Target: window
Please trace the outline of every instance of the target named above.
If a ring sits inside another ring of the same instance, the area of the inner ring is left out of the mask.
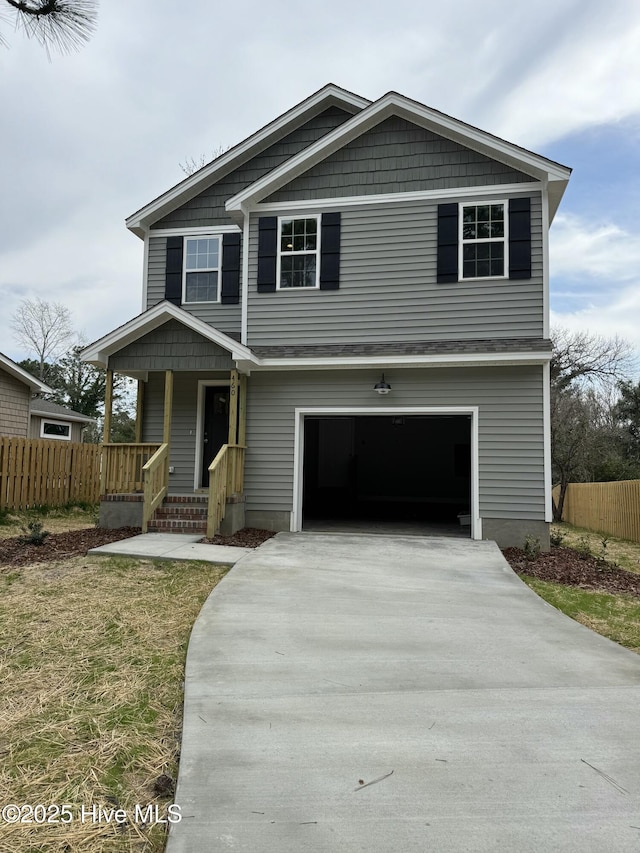
[[[220,265],[221,255],[221,238],[217,236],[199,238],[186,238],[184,242],[185,261],[184,268],[183,303],[195,303],[216,302],[220,301],[219,296]]]
[[[506,202],[488,204],[460,204],[460,267],[463,279],[492,278],[506,277],[507,263],[506,253],[507,237]]]
[[[43,438],[69,440],[71,439],[71,422],[44,420],[41,421],[41,427],[40,436]]]
[[[278,289],[299,288],[315,288],[319,286],[318,278],[319,270],[319,217],[315,216],[307,218],[280,218],[279,223],[278,262],[278,273],[277,277]]]

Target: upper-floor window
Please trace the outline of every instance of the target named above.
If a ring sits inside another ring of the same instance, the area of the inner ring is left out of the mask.
[[[184,262],[183,303],[220,302],[220,296],[219,290],[221,257],[221,236],[209,236],[194,238],[184,238]]]
[[[278,247],[278,270],[277,277],[278,289],[293,288],[314,288],[319,287],[319,247],[320,241],[319,216],[279,218]]]
[[[506,278],[508,268],[507,249],[508,243],[506,209],[505,201],[488,204],[460,204],[460,267],[463,279],[490,278]]]

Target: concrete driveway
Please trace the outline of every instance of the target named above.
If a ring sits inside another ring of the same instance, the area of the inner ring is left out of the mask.
[[[194,627],[187,661],[185,726],[176,803],[182,807],[183,820],[172,827],[167,853],[192,853],[235,850],[262,853],[465,851],[620,853],[640,851],[640,658],[561,615],[528,590],[511,571],[494,543],[418,537],[376,537],[312,533],[279,535],[239,562],[209,597]]]

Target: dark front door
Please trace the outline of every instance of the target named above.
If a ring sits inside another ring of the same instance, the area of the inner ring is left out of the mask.
[[[201,482],[203,487],[209,487],[209,475],[208,468],[222,446],[228,441],[229,419],[229,386],[218,387],[206,386],[205,391],[203,432],[202,475]]]

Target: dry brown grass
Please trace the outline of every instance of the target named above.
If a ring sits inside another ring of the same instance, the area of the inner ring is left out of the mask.
[[[42,521],[44,529],[52,533],[58,533],[94,527],[97,519],[97,508],[71,507],[57,509],[53,508],[42,511],[35,510],[22,512],[14,511],[9,511],[0,524],[0,540],[21,535],[28,522],[36,519]]]
[[[158,804],[162,817],[172,799],[155,795],[153,782],[163,773],[176,778],[182,707],[182,684],[187,643],[191,627],[207,595],[227,570],[202,563],[165,563],[117,558],[80,557],[60,563],[0,571],[0,804],[70,804],[73,820],[70,824],[0,824],[0,851],[48,851],[58,853],[126,851],[155,852],[164,850],[165,826],[146,826],[132,820],[121,826],[80,821],[80,807],[123,808],[132,816],[135,804]]]

